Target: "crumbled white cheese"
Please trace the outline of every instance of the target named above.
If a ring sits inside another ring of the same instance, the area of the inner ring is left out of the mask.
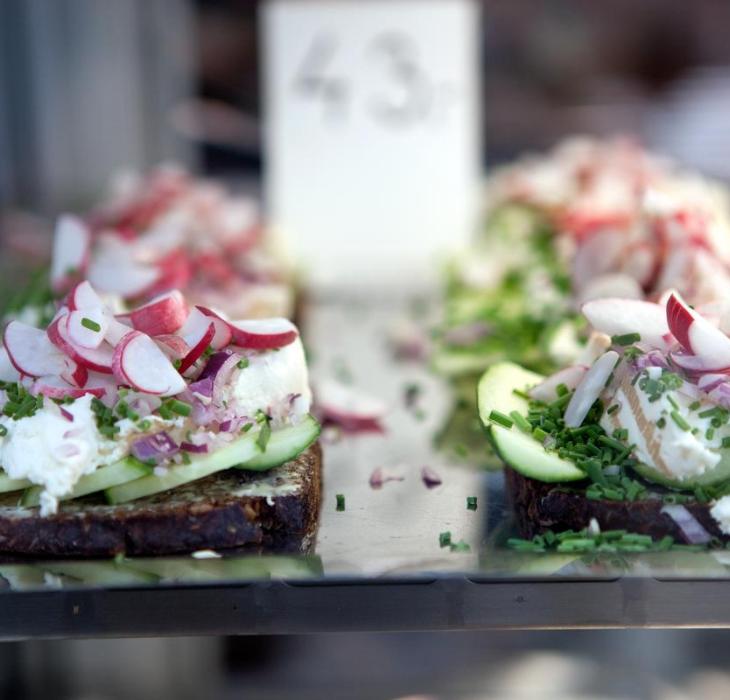
[[[723,496],[710,508],[710,513],[717,523],[724,534],[730,534],[730,496]]]

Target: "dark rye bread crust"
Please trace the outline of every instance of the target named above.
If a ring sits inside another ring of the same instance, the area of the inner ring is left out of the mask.
[[[633,533],[649,535],[656,539],[669,535],[680,543],[688,543],[682,532],[671,517],[661,511],[664,505],[660,498],[629,502],[625,501],[595,500],[588,499],[582,493],[569,491],[559,485],[542,482],[524,476],[512,469],[505,467],[506,483],[517,525],[521,536],[528,539],[549,529],[557,532],[567,530],[579,530],[587,526],[592,518],[596,519],[602,530],[623,529]],[[725,540],[730,538],[722,533],[709,511],[710,505],[695,502],[684,505],[706,530],[712,536]]]
[[[107,505],[99,495],[61,504],[58,514],[42,518],[37,509],[21,508],[13,504],[18,495],[0,499],[0,553],[13,555],[94,557],[111,556],[121,553],[138,556],[189,552],[201,549],[225,549],[254,545],[292,551],[306,551],[313,540],[317,525],[321,496],[321,447],[317,442],[294,460],[267,472],[258,472],[230,469],[170,491],[122,505]]]

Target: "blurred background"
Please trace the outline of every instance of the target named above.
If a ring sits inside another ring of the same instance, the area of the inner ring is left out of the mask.
[[[163,160],[176,160],[200,173],[223,178],[250,191],[259,192],[266,168],[261,65],[260,3],[252,0],[0,0],[0,241],[13,238],[17,252],[36,253],[50,235],[52,218],[60,211],[88,206],[119,168],[145,169]],[[79,699],[188,697],[313,698],[621,698],[730,698],[730,637],[723,631],[613,631],[358,635],[267,638],[31,642],[0,645],[0,688],[5,698],[46,697]],[[730,3],[720,0],[698,0],[683,3],[664,0],[544,0],[481,1],[479,7],[481,150],[477,155],[484,173],[527,150],[546,148],[565,135],[630,133],[652,147],[716,177],[730,178],[730,41]]]

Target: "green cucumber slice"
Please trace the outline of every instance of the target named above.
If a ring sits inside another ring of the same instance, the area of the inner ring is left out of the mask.
[[[105,490],[109,504],[119,504],[172,489],[250,460],[261,452],[257,444],[258,431],[253,431],[240,437],[234,442],[210,454],[192,455],[190,463],[171,466],[165,475],[152,474]]]
[[[477,398],[480,418],[489,432],[490,437],[500,458],[510,467],[527,477],[550,483],[582,480],[587,476],[571,462],[549,452],[532,437],[523,433],[515,426],[509,429],[495,424],[488,418],[493,409],[507,415],[514,410],[524,414],[527,408],[527,401],[514,393],[514,389],[524,390],[537,383],[543,378],[539,375],[507,361],[491,367],[479,381]]]
[[[92,473],[81,477],[70,493],[60,500],[68,500],[104,490],[139,478],[152,473],[151,467],[130,456],[115,463],[99,468]],[[43,490],[41,486],[33,486],[25,491],[21,499],[21,505],[27,507],[34,507],[40,505],[40,495]]]
[[[42,565],[49,573],[70,577],[88,584],[107,585],[150,583],[158,581],[159,577],[150,572],[141,571],[113,561],[102,561],[98,562],[59,562],[47,563]]]
[[[33,484],[27,479],[10,478],[4,471],[0,471],[0,493],[5,493],[25,489]]]
[[[295,458],[312,444],[320,434],[321,428],[318,422],[311,415],[307,415],[301,422],[296,425],[278,429],[272,433],[264,452],[243,463],[236,465],[240,469],[263,471],[285,463]]]
[[[709,470],[698,476],[680,480],[669,477],[652,466],[640,463],[634,466],[634,471],[647,480],[674,490],[686,490],[693,491],[698,487],[703,487],[715,485],[730,480],[730,450],[721,450],[722,457],[720,461],[713,469]]]

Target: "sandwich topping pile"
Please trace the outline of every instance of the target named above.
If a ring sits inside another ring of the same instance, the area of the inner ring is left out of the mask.
[[[445,317],[438,333],[434,365],[442,373],[454,377],[481,371],[496,361],[508,359],[543,373],[575,360],[585,339],[584,323],[579,311],[582,303],[601,298],[658,299],[667,289],[676,289],[694,306],[730,295],[730,209],[726,190],[716,183],[683,171],[625,139],[603,141],[574,137],[542,157],[529,157],[498,171],[488,180],[486,222],[480,235],[449,267]]]
[[[605,299],[586,302],[582,312],[594,330],[589,343],[593,356],[544,378],[509,362],[496,365],[486,372],[479,385],[479,414],[499,455],[521,480],[508,479],[521,528],[527,536],[551,527],[581,529],[594,515],[602,527],[621,527],[660,536],[672,535],[690,544],[704,544],[730,534],[730,307],[715,302],[701,310],[691,308],[677,291],[669,291],[658,303],[628,299]]]
[[[0,492],[19,492],[19,505],[40,507],[40,516],[52,516],[64,501],[103,492],[109,504],[122,504],[179,487],[232,467],[264,471],[296,458],[316,440],[320,427],[309,414],[311,395],[303,348],[295,325],[282,318],[235,321],[205,306],[190,306],[179,290],[169,291],[130,311],[116,314],[89,281],[80,281],[71,288],[45,331],[15,319],[6,326],[0,357]],[[127,265],[127,259],[119,256],[118,265]]]

